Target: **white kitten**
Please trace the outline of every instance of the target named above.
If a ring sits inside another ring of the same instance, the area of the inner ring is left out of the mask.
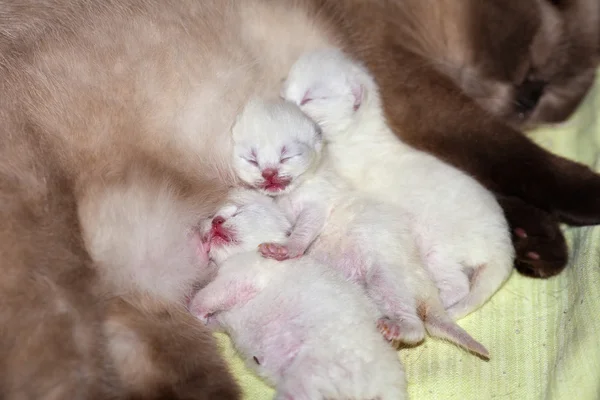
[[[283,176],[285,183],[276,188],[272,187],[266,192],[275,196],[294,226],[288,237],[261,244],[260,251],[264,256],[280,260],[299,257],[309,250],[310,255],[342,272],[347,278],[363,287],[384,316],[377,322],[387,340],[399,340],[409,343],[417,343],[424,339],[425,328],[435,336],[446,338],[486,357],[489,352],[449,318],[440,301],[438,292],[421,265],[420,255],[401,212],[395,207],[370,199],[351,189],[327,164],[327,157],[320,157],[322,148],[320,130],[297,106],[288,102],[262,102],[255,100],[244,109],[233,129],[234,156],[237,174],[250,185],[262,189],[269,186],[271,177]],[[286,149],[303,149],[288,153],[282,160]],[[274,171],[265,177],[265,170]]]
[[[205,239],[210,247],[209,256],[219,265],[216,279],[199,291],[191,303],[190,309],[193,314],[212,325],[223,329],[229,334],[248,365],[277,388],[276,399],[312,400],[317,399],[381,399],[400,400],[406,398],[406,385],[403,367],[397,355],[376,330],[377,310],[359,288],[347,282],[336,272],[308,257],[280,262],[262,257],[256,250],[258,245],[265,241],[284,241],[291,224],[282,211],[271,198],[254,191],[237,190],[233,192],[230,200],[203,229]]]
[[[377,86],[365,67],[349,59],[340,51],[331,49],[307,53],[294,64],[282,90],[282,97],[296,104],[321,126],[335,168],[355,186],[377,198],[399,206],[410,214],[411,224],[427,268],[439,288],[442,300],[452,317],[460,318],[481,306],[505,281],[512,270],[514,251],[503,212],[492,195],[476,181],[461,171],[425,153],[416,150],[402,143],[387,126],[382,110]]]

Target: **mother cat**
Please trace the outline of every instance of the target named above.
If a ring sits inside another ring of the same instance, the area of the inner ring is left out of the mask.
[[[590,0],[568,2],[535,0],[446,0],[437,2],[368,0],[183,0],[163,3],[146,0],[37,0],[7,1],[0,1],[0,283],[0,398],[69,398],[238,398],[238,391],[219,358],[209,335],[177,305],[160,298],[150,284],[115,298],[116,288],[96,282],[96,264],[90,257],[80,234],[95,221],[77,219],[77,204],[104,185],[120,185],[143,170],[149,181],[169,182],[185,193],[205,193],[205,214],[226,186],[234,183],[227,161],[230,150],[228,132],[236,114],[252,93],[277,95],[281,80],[301,52],[336,44],[367,63],[380,84],[390,124],[402,139],[464,168],[500,195],[513,227],[523,228],[516,237],[523,272],[548,277],[563,268],[566,251],[556,220],[577,224],[600,223],[600,177],[584,167],[545,152],[501,120],[515,124],[567,116],[589,87],[598,52],[598,1]],[[541,259],[526,256],[533,250]]]

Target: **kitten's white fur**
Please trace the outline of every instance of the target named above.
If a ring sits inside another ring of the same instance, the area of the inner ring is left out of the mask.
[[[406,220],[397,207],[369,198],[350,188],[330,166],[327,157],[321,157],[322,141],[319,127],[295,105],[288,102],[261,102],[254,99],[242,112],[233,128],[234,162],[237,174],[247,183],[259,188],[264,186],[260,172],[270,168],[285,176],[288,183],[282,190],[267,192],[275,196],[294,225],[289,237],[260,244],[262,255],[281,260],[302,256],[308,249],[310,255],[342,272],[346,278],[363,287],[384,316],[378,323],[387,339],[417,344],[424,338],[425,328],[434,335],[446,338],[486,357],[489,352],[450,319],[440,301],[438,291],[422,267],[422,262]]]
[[[399,206],[410,215],[411,225],[427,268],[440,290],[441,298],[450,313],[455,319],[467,315],[489,299],[509,276],[512,269],[514,252],[505,218],[493,195],[468,175],[428,154],[416,150],[401,142],[386,125],[376,83],[365,67],[347,57],[339,50],[329,49],[306,53],[294,64],[282,89],[282,97],[300,106],[302,110],[321,126],[335,168],[356,187],[377,198]]]
[[[272,199],[257,192],[240,190],[232,192],[231,200],[216,215],[223,219],[220,225],[235,235],[228,243],[212,241],[210,222],[203,230],[206,239],[210,241],[210,256],[218,265],[217,278],[197,293],[189,308],[195,316],[228,332],[247,364],[277,388],[276,399],[312,400],[326,398],[400,400],[406,398],[406,385],[403,367],[397,355],[376,329],[377,310],[359,288],[345,281],[341,275],[308,257],[280,262],[262,257],[256,250],[261,241],[284,240],[291,224]]]

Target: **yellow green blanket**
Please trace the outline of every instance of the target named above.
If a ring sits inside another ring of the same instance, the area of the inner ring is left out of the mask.
[[[399,354],[405,365],[409,384],[408,388],[411,399],[451,399],[462,400],[513,399],[523,400],[536,399],[595,400],[600,398],[600,228],[564,228],[571,250],[570,266],[561,275],[549,280],[532,280],[514,273],[506,285],[482,308],[458,323],[490,350],[492,359],[487,362],[469,354],[446,342],[428,338],[423,345],[412,349],[401,350]],[[577,113],[566,123],[532,133],[532,138],[545,147],[559,154],[588,164],[600,172],[600,79]],[[248,400],[271,399],[274,392],[251,373],[236,356],[227,337],[218,334],[219,343]]]

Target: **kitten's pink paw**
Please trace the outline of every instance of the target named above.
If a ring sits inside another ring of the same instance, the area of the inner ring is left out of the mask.
[[[259,251],[263,257],[268,258],[274,259],[280,261],[286,260],[290,258],[294,258],[290,255],[290,252],[287,246],[275,243],[263,243],[259,245]]]
[[[387,341],[393,341],[399,339],[401,334],[400,325],[396,322],[386,317],[383,317],[378,320],[377,325],[378,329]]]
[[[393,320],[387,317],[381,317],[377,323],[377,327],[385,339],[390,342],[398,341],[407,344],[416,344],[422,341],[425,336],[425,329],[421,321],[399,321]]]

